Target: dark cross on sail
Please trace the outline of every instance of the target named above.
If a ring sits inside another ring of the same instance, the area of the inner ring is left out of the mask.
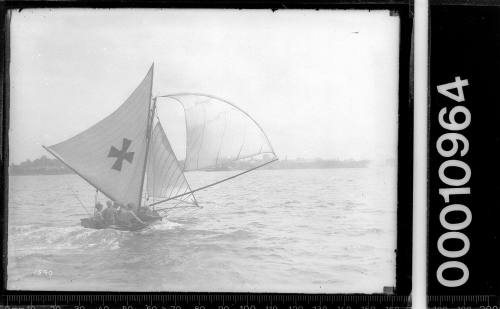
[[[111,148],[109,152],[108,157],[115,157],[116,159],[115,163],[113,164],[112,169],[114,169],[118,171],[121,171],[123,160],[129,161],[127,162],[132,163],[134,155],[134,152],[127,152],[127,151],[130,146],[132,141],[126,138],[123,138],[122,144],[122,148],[123,149],[119,150],[113,146],[111,146]]]

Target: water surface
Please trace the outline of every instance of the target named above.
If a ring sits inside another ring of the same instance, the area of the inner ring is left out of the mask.
[[[164,221],[145,231],[131,232],[86,229],[79,226],[79,219],[87,215],[74,193],[90,210],[94,202],[94,190],[76,175],[32,176],[10,176],[9,183],[8,289],[118,291],[221,291],[345,293],[351,292],[378,293],[386,286],[395,286],[396,210],[396,171],[391,166],[363,168],[295,170],[259,170],[195,194],[203,208],[172,211]],[[192,187],[223,176],[225,172],[198,172],[187,174]]]

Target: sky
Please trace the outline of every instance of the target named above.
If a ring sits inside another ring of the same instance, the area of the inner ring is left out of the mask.
[[[153,62],[155,66],[153,95],[190,92],[211,94],[230,101],[251,115],[265,131],[278,157],[291,159],[302,158],[385,160],[395,158],[397,151],[397,125],[399,46],[399,16],[390,16],[389,11],[309,10],[271,10],[125,9],[114,10],[100,9],[27,9],[12,12],[11,29],[11,58],[10,71],[11,83],[9,143],[11,164],[49,154],[40,146],[58,143],[88,128],[111,113],[121,105],[142,80]],[[165,118],[181,112],[158,108]],[[184,142],[174,135],[171,142],[174,149]],[[176,131],[162,121],[169,134]]]

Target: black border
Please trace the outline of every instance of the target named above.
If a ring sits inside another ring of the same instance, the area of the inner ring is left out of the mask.
[[[5,1],[0,7],[2,31],[1,47],[4,52],[0,54],[3,63],[1,75],[3,92],[1,105],[2,117],[2,137],[1,141],[2,151],[1,164],[3,175],[1,182],[3,193],[2,213],[3,217],[0,221],[0,228],[2,232],[0,238],[3,247],[2,264],[2,273],[3,277],[0,283],[0,295],[70,295],[125,295],[129,294],[152,295],[164,293],[86,292],[16,291],[6,290],[7,276],[7,227],[8,209],[7,205],[8,197],[8,170],[9,86],[9,20],[9,9],[40,8],[199,8],[273,9],[362,9],[377,10],[388,9],[400,15],[400,28],[398,118],[397,227],[396,280],[395,295],[406,296],[410,294],[412,286],[412,223],[413,201],[413,0],[393,0],[377,1],[373,0],[329,1],[324,0],[310,1],[198,1],[194,0],[160,1],[146,0],[142,1],[132,0],[103,1],[93,0],[83,1],[79,0],[73,1],[64,0],[59,1]],[[189,294],[198,295],[219,295],[223,293],[167,293],[183,295]],[[229,295],[239,294],[246,295],[250,293],[230,293]],[[263,295],[284,295],[263,293]],[[312,297],[319,294],[306,294]],[[332,294],[336,295],[354,295],[352,294]]]
[[[487,190],[498,191],[499,183],[493,176],[497,174],[496,166],[485,166],[489,156],[498,155],[499,147],[498,131],[496,127],[492,130],[486,127],[490,122],[498,122],[499,109],[488,109],[480,107],[498,107],[497,85],[498,81],[495,69],[499,69],[498,54],[498,33],[500,2],[493,0],[430,0],[428,14],[429,21],[428,34],[429,54],[427,60],[429,66],[428,75],[428,108],[427,141],[428,145],[427,194],[428,215],[426,219],[427,231],[427,281],[428,307],[435,305],[461,306],[472,301],[467,295],[483,296],[482,300],[476,301],[477,305],[490,304],[499,304],[500,299],[499,290],[500,283],[498,273],[500,266],[498,262],[499,236],[497,220],[499,212],[494,195],[485,198],[483,192]],[[467,163],[473,172],[471,179],[465,186],[470,188],[471,194],[450,200],[454,203],[464,204],[470,209],[473,217],[471,225],[461,231],[470,239],[470,249],[464,257],[453,259],[445,258],[438,252],[436,244],[439,237],[448,230],[444,229],[439,222],[439,213],[444,206],[452,203],[444,203],[437,190],[442,187],[449,187],[442,183],[438,176],[438,166],[447,159],[456,159]],[[438,111],[444,107],[450,108],[456,105],[466,106],[471,113],[472,121],[469,127],[460,131],[470,142],[469,152],[463,157],[453,156],[445,159],[437,153],[436,142],[439,136],[447,131],[438,124]],[[441,263],[449,260],[456,260],[465,263],[469,270],[469,279],[463,285],[456,287],[445,287],[436,280],[436,270]],[[465,101],[457,104],[437,92],[437,86],[452,80],[456,76],[469,80],[469,85],[464,88]],[[494,202],[493,207],[485,207],[485,202]],[[460,48],[455,42],[460,39]],[[480,68],[489,68],[479,73]]]

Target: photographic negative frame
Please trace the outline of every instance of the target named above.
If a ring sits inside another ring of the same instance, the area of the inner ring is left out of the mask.
[[[234,294],[193,292],[179,293],[169,293],[171,298],[164,300],[168,303],[182,301],[192,303],[212,297],[211,303],[203,305],[206,307],[217,306],[224,302],[234,305],[248,301],[248,297],[262,297],[262,304],[266,303],[270,305],[273,298],[275,303],[280,297],[283,304],[296,304],[319,297],[323,304],[329,303],[334,304],[349,302],[359,304],[370,303],[377,306],[377,297],[380,304],[399,302],[408,305],[408,296],[411,289],[411,260],[413,171],[413,138],[412,51],[412,34],[413,14],[411,4],[405,1],[392,1],[376,5],[365,3],[338,3],[334,2],[322,3],[260,3],[256,4],[240,3],[236,6],[232,3],[218,2],[207,4],[162,2],[161,5],[132,2],[89,3],[83,2],[30,3],[23,3],[24,8],[50,7],[54,8],[85,7],[128,7],[141,8],[145,7],[186,8],[202,7],[217,8],[245,8],[278,9],[284,7],[291,9],[324,9],[389,10],[400,18],[398,82],[397,145],[397,245],[395,272],[395,287],[388,287],[385,294],[365,295],[354,296],[349,300],[347,295],[284,294],[267,294],[268,300],[261,294]],[[24,295],[30,294],[29,303],[38,303],[33,297],[44,297],[50,294],[59,294],[61,300],[66,296],[67,304],[75,304],[75,298],[71,299],[70,295],[78,295],[84,297],[78,299],[79,304],[90,302],[106,298],[110,301],[109,305],[123,305],[124,298],[129,303],[144,304],[148,302],[162,302],[161,293],[98,292],[83,292],[11,291],[7,290],[7,260],[4,254],[4,271],[3,292],[5,303],[28,304]],[[3,12],[5,41],[4,68],[3,118],[4,122],[3,140],[4,202],[4,220],[2,220],[4,252],[6,252],[8,219],[8,179],[9,137],[8,133],[9,121],[9,65],[10,61],[9,48],[9,9],[21,9],[18,3],[9,3]],[[113,295],[122,297],[112,304]],[[157,298],[146,299],[147,295]],[[48,303],[53,300],[45,299]]]

